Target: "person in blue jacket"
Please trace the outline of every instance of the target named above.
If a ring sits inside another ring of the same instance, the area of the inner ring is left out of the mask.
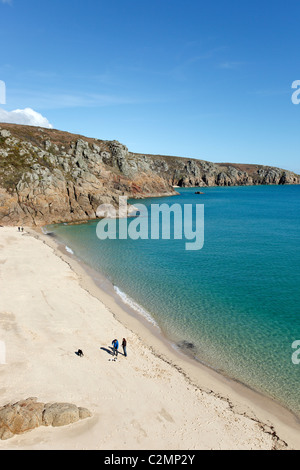
[[[116,360],[118,356],[118,351],[119,343],[117,339],[115,339],[112,341],[113,349],[113,356],[117,356],[113,358],[115,359],[113,360]]]

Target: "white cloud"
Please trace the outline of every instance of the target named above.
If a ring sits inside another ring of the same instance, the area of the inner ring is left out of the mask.
[[[7,111],[0,108],[0,122],[7,123],[21,124],[25,125],[36,126],[47,128],[53,128],[53,126],[49,123],[48,119],[43,116],[39,113],[30,108],[21,109],[17,109],[12,111]]]

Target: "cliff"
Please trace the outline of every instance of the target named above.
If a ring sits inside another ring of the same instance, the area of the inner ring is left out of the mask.
[[[273,167],[224,163],[218,164],[196,159],[156,155],[135,154],[128,151],[127,147],[116,141],[108,141],[90,138],[55,130],[11,124],[0,124],[0,225],[42,225],[55,222],[69,222],[96,218],[97,207],[104,203],[118,204],[118,196],[123,195],[134,198],[175,195],[174,186],[190,187],[272,184],[300,184],[300,176],[288,171]]]

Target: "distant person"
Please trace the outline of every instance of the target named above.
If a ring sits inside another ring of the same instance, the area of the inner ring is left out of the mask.
[[[18,227],[18,231],[20,232],[20,227]]]
[[[79,357],[83,357],[84,355],[82,350],[80,349],[78,349],[77,354]]]
[[[23,226],[21,229],[22,233],[24,230]]]
[[[124,355],[126,358],[127,356],[127,352],[126,348],[127,346],[127,342],[125,338],[123,338],[122,344]]]
[[[117,339],[114,339],[112,343],[113,347],[113,352],[114,360],[116,360],[118,356],[118,351],[119,343]]]

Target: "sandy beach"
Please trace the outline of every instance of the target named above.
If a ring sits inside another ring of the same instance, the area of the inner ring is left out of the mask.
[[[34,396],[44,402],[68,402],[90,409],[92,417],[64,427],[42,427],[0,443],[0,450],[20,449],[69,449],[138,450],[257,449],[300,449],[300,422],[289,412],[274,402],[198,364],[177,352],[143,321],[128,312],[113,296],[97,285],[75,258],[57,245],[54,240],[42,233],[27,229],[21,234],[15,227],[0,227],[0,340],[6,344],[6,364],[0,364],[0,406]],[[115,337],[121,342],[126,337],[128,357],[119,354],[117,361],[111,361],[110,346]],[[80,347],[85,356],[80,358],[75,353]]]

